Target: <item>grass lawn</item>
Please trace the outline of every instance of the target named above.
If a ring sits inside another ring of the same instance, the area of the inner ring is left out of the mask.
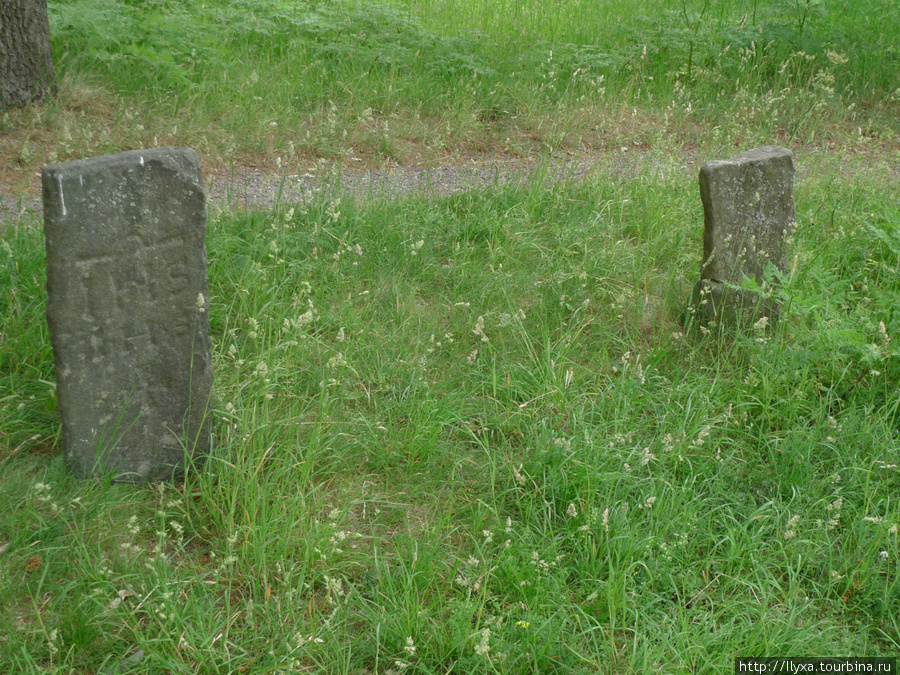
[[[216,447],[211,457],[179,483],[133,487],[72,479],[64,469],[45,317],[43,233],[37,217],[8,216],[0,236],[0,659],[0,671],[20,673],[730,673],[735,656],[887,656],[900,654],[900,212],[897,163],[900,9],[894,2],[586,2],[262,2],[80,0],[49,3],[61,92],[55,102],[1,114],[0,182],[25,186],[41,164],[149,145],[191,144],[211,166],[250,162],[291,171],[316,161],[344,167],[452,161],[481,152],[517,157],[640,149],[644,157],[633,176],[595,172],[582,181],[499,186],[441,198],[397,195],[355,201],[326,190],[311,201],[252,212],[212,209],[207,238],[216,402]],[[797,224],[790,271],[775,290],[784,308],[780,322],[739,332],[696,324],[684,310],[701,263],[703,217],[695,178],[681,171],[686,152],[722,158],[764,143],[791,145],[797,155]]]

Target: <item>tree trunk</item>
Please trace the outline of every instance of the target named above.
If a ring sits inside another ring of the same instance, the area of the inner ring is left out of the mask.
[[[0,111],[12,106],[22,106],[32,101],[42,99],[53,92],[54,74],[50,41],[47,0],[0,0]]]

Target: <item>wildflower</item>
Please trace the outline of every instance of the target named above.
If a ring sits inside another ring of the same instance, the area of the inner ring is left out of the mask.
[[[646,382],[643,369],[640,363],[640,357],[636,358],[634,370],[635,379],[641,383],[641,384],[645,384]]]
[[[256,319],[250,317],[247,321],[251,329],[247,336],[252,339],[257,338],[259,333],[259,325]]]
[[[699,431],[696,440],[692,441],[692,445],[696,447],[700,447],[704,445],[706,439],[710,434],[710,426],[706,425]]]
[[[311,635],[304,637],[301,633],[297,633],[294,637],[294,641],[298,648],[308,643],[312,643],[323,644],[324,642],[323,638],[318,638]]]
[[[848,62],[849,58],[840,53],[829,50],[826,50],[826,55],[829,61],[834,65],[839,66],[844,64]]]
[[[268,365],[264,362],[259,362],[255,368],[254,375],[264,378],[268,375]]]
[[[644,503],[639,505],[639,509],[651,509],[657,499],[654,495],[646,499]]]
[[[199,311],[201,313],[205,312],[205,305],[206,301],[201,291],[198,295],[196,303]]]
[[[575,518],[578,514],[577,509],[573,503],[569,503],[566,514],[569,518]]]
[[[879,332],[882,337],[882,346],[886,346],[888,342],[892,339],[887,335],[886,327],[883,321],[879,321]]]
[[[881,550],[883,551],[880,551],[879,556],[882,561],[887,561],[889,557],[889,553],[885,550]]]
[[[329,202],[326,206],[326,218],[331,222],[335,222],[340,218],[340,213],[341,199],[337,198]]]
[[[799,522],[800,518],[800,515],[795,515],[788,521],[786,529],[783,535],[786,540],[790,540],[796,537],[796,532],[794,529]]]
[[[651,460],[655,460],[656,456],[650,451],[649,447],[645,447],[642,452],[641,461],[641,466],[647,466]]]
[[[51,630],[48,636],[48,648],[51,653],[55,655],[59,651],[59,647],[57,643],[58,637],[58,630],[55,628]]]
[[[485,628],[480,631],[480,638],[474,647],[476,655],[485,657],[489,659],[490,646],[489,643],[491,632],[490,628]]]
[[[51,485],[40,482],[34,485],[33,490],[34,496],[37,501],[48,505],[54,513],[58,512],[60,507],[58,505],[53,499],[51,493],[52,489]]]
[[[343,353],[339,353],[328,360],[327,365],[330,368],[335,368],[348,365]]]
[[[609,532],[609,508],[606,508],[602,515],[602,522],[601,524],[605,532]]]
[[[327,575],[324,575],[324,579],[325,583],[328,603],[332,605],[336,604],[339,599],[344,598],[346,594],[343,588],[342,580],[331,577]]]
[[[489,340],[483,330],[484,328],[484,316],[479,316],[477,320],[476,325],[472,332],[475,336],[480,336],[482,342],[486,342]]]
[[[305,312],[297,317],[292,323],[295,328],[305,325],[313,321],[317,316],[312,306]]]
[[[475,349],[467,356],[467,363],[471,364],[474,363],[478,356],[478,351],[479,350]]]
[[[407,654],[411,656],[415,654],[417,650],[416,646],[414,644],[413,638],[410,636],[406,638],[406,643],[403,649]]]
[[[524,465],[520,464],[518,468],[513,467],[513,477],[517,484],[522,485],[526,484],[526,478],[520,473]],[[508,519],[508,525],[512,522]]]
[[[112,611],[116,610],[120,605],[122,601],[122,597],[117,597],[110,601],[108,605],[108,610]],[[124,591],[119,591],[120,595]]]

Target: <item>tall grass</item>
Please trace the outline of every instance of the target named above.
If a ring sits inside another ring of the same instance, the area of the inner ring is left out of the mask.
[[[696,144],[696,128],[713,128],[746,144],[843,139],[850,131],[880,138],[896,136],[899,9],[892,2],[813,2],[761,0],[753,4],[688,0],[679,3],[539,2],[283,2],[174,0],[134,3],[111,0],[57,0],[49,3],[53,48],[63,86],[59,102],[35,118],[5,120],[5,128],[20,131],[9,151],[22,165],[140,145],[188,144],[218,162],[300,155],[339,161],[435,161],[455,153],[500,152],[519,155],[547,149],[619,147],[619,137],[627,134],[643,145],[659,142],[652,132],[621,122],[625,110],[665,136]]]
[[[840,180],[833,161],[808,157],[812,170],[798,183],[796,263],[782,290],[787,311],[774,331],[686,331],[680,317],[700,265],[700,215],[694,187],[677,173],[646,170],[630,182],[597,175],[585,184],[507,187],[437,199],[413,198],[355,204],[330,193],[307,205],[283,205],[270,213],[219,213],[209,227],[210,310],[216,375],[217,450],[181,484],[140,488],[73,482],[59,457],[36,454],[28,443],[51,444],[58,422],[46,413],[46,388],[30,373],[50,377],[50,355],[43,332],[39,229],[27,220],[4,232],[2,331],[5,341],[0,538],[0,660],[11,672],[94,672],[135,656],[137,672],[649,672],[722,672],[737,654],[890,655],[900,647],[898,377],[896,350],[900,215],[889,205],[894,183],[864,171],[853,181]]]
[[[126,486],[74,481],[64,469],[46,324],[41,224],[25,213],[0,223],[0,549],[0,666],[3,672],[523,673],[722,672],[746,655],[891,655],[900,650],[899,366],[900,228],[892,150],[896,138],[897,6],[889,2],[613,3],[416,2],[411,4],[82,0],[50,3],[54,51],[63,80],[57,102],[0,116],[0,177],[27,173],[43,162],[145,145],[192,144],[210,164],[252,159],[293,174],[321,157],[341,162],[448,158],[454,154],[644,147],[644,159],[628,178],[596,171],[582,183],[530,183],[439,197],[351,200],[337,190],[261,212],[212,212],[208,240],[217,440],[213,454],[178,484]],[[700,271],[702,214],[693,181],[679,171],[686,143],[707,157],[759,142],[793,142],[798,159],[796,256],[777,290],[784,312],[776,325],[739,332],[692,324],[684,307]],[[819,142],[880,151],[874,164],[816,151]]]

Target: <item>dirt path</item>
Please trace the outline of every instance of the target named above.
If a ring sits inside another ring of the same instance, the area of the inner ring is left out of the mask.
[[[439,196],[498,185],[526,183],[537,175],[550,184],[560,181],[580,181],[596,170],[620,178],[631,178],[648,171],[660,174],[681,174],[688,180],[695,180],[701,163],[714,157],[703,157],[695,150],[683,150],[678,155],[653,153],[637,148],[622,148],[610,152],[572,153],[536,158],[474,157],[448,165],[435,167],[411,166],[361,170],[346,167],[339,172],[325,164],[300,163],[300,173],[293,164],[290,172],[250,165],[237,165],[231,168],[203,167],[211,211],[268,209],[277,203],[303,203],[323,192],[334,190],[345,196],[359,199],[408,195]],[[0,185],[0,223],[19,216],[42,218],[40,179],[36,174],[26,191],[13,192],[8,186]],[[900,182],[900,158],[890,154],[840,156],[841,173],[882,172],[891,180]],[[812,171],[811,165],[818,152],[814,149],[795,150],[798,160],[798,179]]]
[[[474,157],[448,165],[435,167],[410,166],[360,170],[352,167],[338,170],[325,164],[300,163],[300,173],[294,165],[287,171],[249,165],[237,165],[230,168],[204,167],[204,176],[211,210],[266,209],[278,203],[299,203],[308,201],[321,192],[335,190],[344,196],[359,199],[417,194],[439,196],[498,185],[527,183],[537,175],[550,184],[560,181],[581,181],[594,170],[608,171],[611,175],[627,177],[636,175],[650,165],[662,171],[683,171],[688,175],[696,172],[696,154],[686,153],[677,163],[648,157],[648,152],[638,149],[622,149],[607,153],[565,154],[534,158]],[[0,184],[0,220],[21,215],[41,217],[40,178],[35,174],[26,190],[14,190]]]
[[[550,184],[562,181],[581,181],[594,170],[603,169],[617,176],[634,176],[646,162],[646,153],[639,151],[604,154],[562,155],[535,159],[471,158],[464,162],[436,167],[409,166],[367,170],[342,170],[339,174],[327,168],[288,175],[263,171],[250,167],[243,167],[233,172],[211,170],[207,175],[208,192],[211,203],[224,206],[269,207],[278,201],[293,203],[306,201],[322,191],[335,190],[347,196],[359,199],[411,195],[438,196],[501,185],[526,183],[538,175]],[[686,171],[692,170],[692,161],[683,165]]]

